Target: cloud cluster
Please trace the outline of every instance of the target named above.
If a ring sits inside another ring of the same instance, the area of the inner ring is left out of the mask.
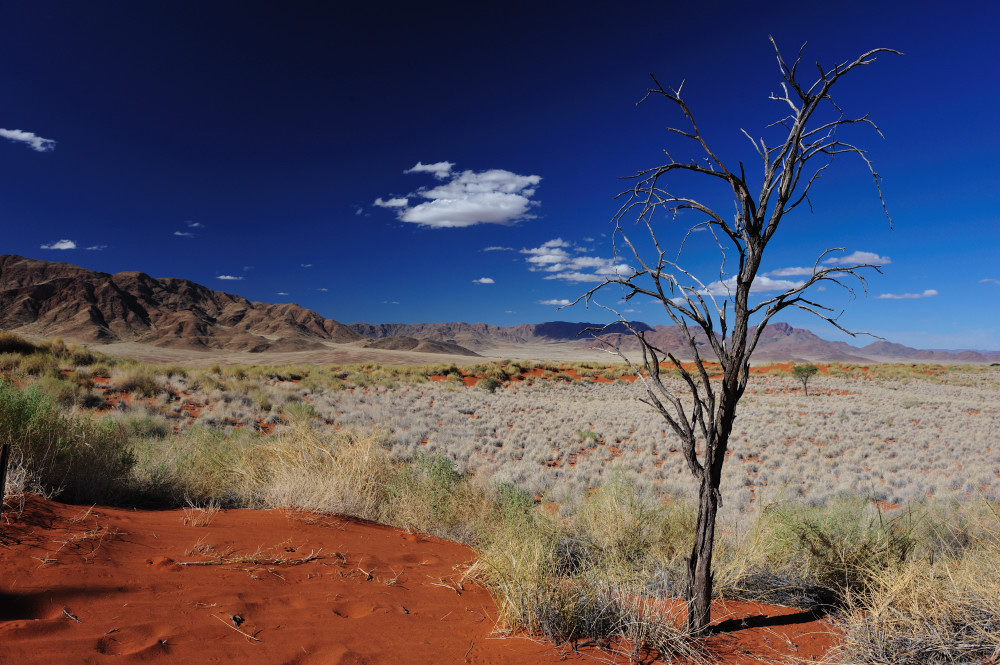
[[[914,299],[934,297],[938,295],[938,291],[933,289],[928,289],[920,293],[913,293],[895,294],[889,293],[881,294],[877,297],[880,299]]]
[[[0,137],[6,138],[11,141],[26,143],[28,147],[38,152],[49,152],[55,149],[56,141],[40,137],[31,132],[16,129],[12,130],[0,128]]]
[[[232,281],[242,281],[244,278],[241,276],[226,275],[224,274],[219,276],[218,274],[217,279],[221,280]]]
[[[750,293],[782,292],[802,286],[805,282],[780,279],[774,279],[765,275],[758,275],[751,286]],[[737,278],[734,276],[722,281],[714,281],[707,286],[707,292],[714,296],[728,297],[735,292]]]
[[[617,262],[612,258],[606,258],[589,255],[587,249],[572,245],[560,238],[555,238],[544,243],[538,247],[520,250],[522,254],[528,255],[526,259],[531,271],[550,273],[544,279],[551,280],[562,280],[575,283],[598,283],[617,276],[628,277],[634,273],[634,269],[627,264]]]
[[[824,264],[831,265],[886,265],[892,262],[888,256],[881,256],[874,252],[862,251],[855,251],[849,255],[838,257],[832,257],[823,261]]]
[[[530,218],[529,209],[537,203],[531,200],[541,179],[538,175],[523,176],[500,168],[479,172],[469,170],[458,172],[452,170],[454,163],[444,161],[431,164],[418,163],[403,173],[428,173],[444,183],[432,188],[422,188],[405,197],[377,198],[373,205],[396,210],[399,221],[435,228],[458,228],[481,224],[509,224]],[[410,198],[424,199],[414,205],[410,205]]]
[[[59,240],[48,244],[44,244],[40,246],[41,249],[56,250],[72,250],[77,248],[76,244],[73,240],[67,239],[61,239]]]

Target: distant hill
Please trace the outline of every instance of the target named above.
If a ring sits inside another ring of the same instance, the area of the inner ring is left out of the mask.
[[[625,352],[639,351],[638,341],[619,322],[602,329],[602,324],[564,322],[560,321],[502,327],[479,323],[465,323],[377,324],[353,323],[348,326],[362,335],[375,339],[396,335],[458,344],[481,351],[532,344],[552,344],[569,345],[581,349],[598,345],[588,329],[613,346],[617,345]],[[809,330],[796,328],[784,322],[774,322],[764,330],[754,355],[755,362],[787,361],[844,362],[866,363],[873,362],[912,362],[981,363],[1000,362],[1000,351],[927,351],[882,341],[859,347],[842,342],[824,340]],[[693,357],[683,332],[676,326],[651,326],[642,322],[631,322],[634,329],[645,332],[647,339],[659,348],[685,359]],[[700,354],[708,359],[714,357],[707,338],[699,332],[695,340]]]
[[[522,346],[574,352],[597,346],[592,334],[628,352],[638,351],[638,342],[624,325],[557,321],[506,326],[462,322],[401,324],[340,323],[294,304],[269,304],[214,290],[182,278],[154,278],[142,272],[103,273],[64,263],[49,262],[12,255],[0,255],[0,328],[38,337],[59,337],[97,343],[132,342],[172,348],[262,352],[318,350],[333,344],[353,344],[360,348],[467,355],[514,355]],[[960,351],[922,350],[880,340],[861,347],[823,339],[810,331],[779,322],[768,325],[753,356],[756,362],[800,361],[987,363],[1000,361],[1000,351]],[[653,326],[636,321],[630,324],[658,347],[685,359],[692,357],[686,338],[676,326]],[[714,357],[707,338],[700,334],[695,341],[703,358]]]
[[[253,302],[239,296],[212,290],[186,279],[154,278],[141,272],[102,273],[63,263],[48,262],[4,254],[0,259],[0,328],[46,337],[56,336],[97,343],[136,342],[166,347],[244,351],[290,351],[323,348],[323,342],[353,342],[361,339],[361,335],[340,323],[294,304],[277,305]]]
[[[523,344],[575,342],[590,340],[588,329],[600,330],[605,324],[596,323],[556,321],[503,327],[480,323],[466,323],[462,322],[409,324],[397,323],[382,324],[352,323],[348,326],[363,336],[375,339],[394,336],[403,336],[440,341],[456,344],[472,349]],[[618,322],[606,327],[604,334],[627,333],[625,327]],[[647,324],[636,322],[637,329],[652,330]]]

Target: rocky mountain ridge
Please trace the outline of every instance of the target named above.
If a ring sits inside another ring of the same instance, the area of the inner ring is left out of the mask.
[[[103,273],[64,263],[50,262],[4,254],[0,258],[0,329],[41,337],[60,337],[93,343],[135,342],[161,347],[255,352],[319,350],[331,344],[352,344],[369,349],[406,350],[457,355],[517,355],[518,347],[575,349],[582,350],[596,346],[592,333],[630,353],[638,350],[637,339],[620,323],[609,325],[560,321],[505,326],[460,322],[403,324],[340,323],[294,304],[269,304],[214,290],[182,278],[154,278],[142,272]],[[785,361],[908,362],[977,363],[1000,362],[1000,351],[956,351],[922,350],[880,340],[863,346],[825,340],[810,331],[776,321],[765,330],[753,358],[758,362]],[[676,326],[651,325],[636,321],[631,325],[659,347],[685,358],[690,357],[686,339]],[[695,340],[703,357],[713,356],[703,335]]]

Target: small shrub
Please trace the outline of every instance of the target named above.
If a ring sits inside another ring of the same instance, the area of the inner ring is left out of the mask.
[[[501,381],[491,376],[480,380],[477,385],[480,389],[493,393],[499,388],[502,387]]]
[[[19,366],[20,371],[28,375],[37,376],[47,375],[52,376],[57,376],[59,372],[58,364],[55,358],[49,354],[41,352],[36,352],[29,355],[22,356]]]
[[[150,370],[141,368],[135,368],[124,372],[114,380],[114,386],[118,391],[140,395],[144,397],[154,397],[161,389],[159,377]]]
[[[28,355],[36,352],[38,348],[35,344],[14,333],[6,331],[0,331],[0,353],[10,353],[22,355]]]

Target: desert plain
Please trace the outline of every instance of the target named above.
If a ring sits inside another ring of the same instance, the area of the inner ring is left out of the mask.
[[[542,346],[518,359],[432,355],[360,348],[245,354],[189,351],[123,344],[92,348],[38,340],[2,355],[3,435],[15,445],[0,528],[0,662],[482,663],[589,662],[937,662],[913,657],[934,621],[982,625],[960,628],[973,662],[987,662],[996,648],[995,582],[977,587],[972,581],[1000,565],[994,507],[1000,490],[1000,368],[983,365],[821,363],[806,387],[791,374],[792,363],[761,363],[755,369],[735,426],[724,478],[714,629],[707,638],[684,640],[679,568],[690,539],[694,485],[671,434],[657,414],[639,401],[644,380],[598,354],[540,360]],[[914,591],[906,582],[921,581],[934,605],[956,614],[889,621],[908,610],[883,594],[888,584],[898,601]],[[30,428],[12,419],[31,414]],[[954,583],[947,589],[942,561]]]

